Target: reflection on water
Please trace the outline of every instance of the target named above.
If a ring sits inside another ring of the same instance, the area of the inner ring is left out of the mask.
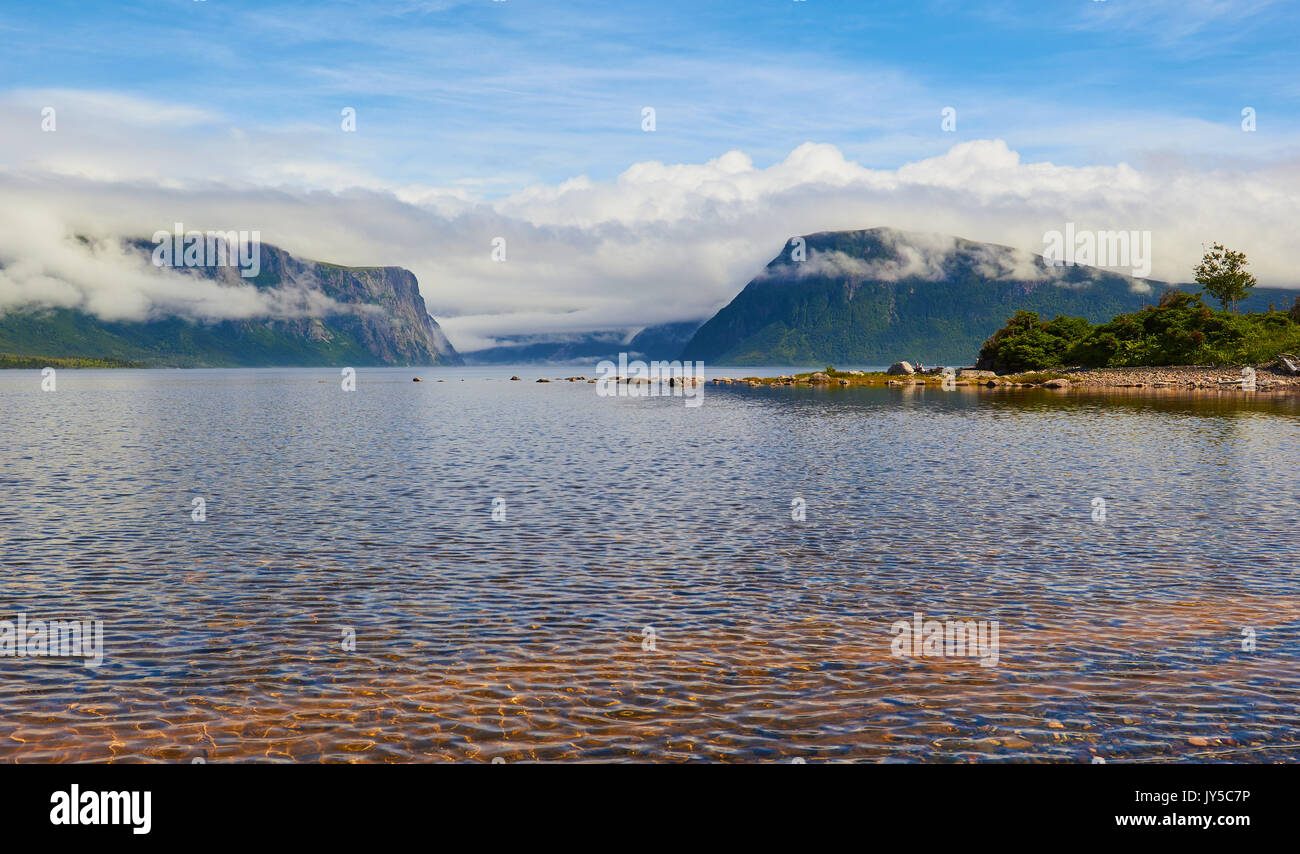
[[[360,370],[356,393],[342,393],[334,370],[59,372],[57,393],[41,393],[39,372],[0,372],[6,443],[0,453],[0,617],[103,619],[107,658],[99,669],[61,660],[0,658],[0,760],[332,761],[487,760],[830,760],[1289,761],[1300,757],[1300,583],[1292,544],[1300,514],[1295,485],[1300,424],[1293,397],[1095,396],[1029,391],[708,387],[700,409],[675,399],[599,398],[590,384],[506,382],[518,369]],[[893,658],[890,625],[917,612],[936,619],[998,620],[1001,629],[998,667],[963,658]],[[192,497],[206,498],[206,522],[190,520]],[[791,521],[793,499],[806,502],[806,522]],[[1107,520],[1092,521],[1095,497],[1105,498]],[[344,629],[356,631],[356,651],[341,648]],[[505,521],[492,521],[496,497],[505,499]]]

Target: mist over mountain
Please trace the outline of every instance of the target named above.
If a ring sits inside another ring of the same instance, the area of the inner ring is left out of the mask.
[[[428,314],[414,274],[399,267],[343,267],[296,257],[277,247],[261,244],[258,275],[245,280],[233,266],[171,267],[155,272],[173,302],[188,282],[194,287],[195,300],[214,305],[241,305],[241,317],[190,317],[154,310],[145,319],[102,317],[90,305],[60,305],[44,300],[7,308],[0,316],[0,353],[31,356],[115,359],[146,365],[174,367],[461,364],[461,360],[435,320]],[[126,244],[126,255],[134,264],[153,247],[141,240]]]
[[[617,360],[619,353],[627,353],[629,357],[650,360],[672,360],[678,358],[684,345],[702,323],[701,319],[648,326],[639,331],[622,329],[598,331],[584,334],[522,335],[500,337],[498,346],[463,353],[466,364],[559,364],[592,363],[604,360]]]
[[[874,228],[804,235],[802,261],[792,240],[742,291],[694,334],[680,356],[713,364],[758,365],[887,364],[900,359],[945,364],[972,364],[983,342],[1018,309],[1034,311],[1047,318],[1060,314],[1101,322],[1157,301],[1167,284],[1086,266],[1051,267],[1039,255],[1009,247],[942,235]],[[1277,289],[1258,289],[1242,309],[1264,308],[1271,301],[1288,306],[1296,292]]]

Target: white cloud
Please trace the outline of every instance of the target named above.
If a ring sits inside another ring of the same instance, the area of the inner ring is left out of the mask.
[[[14,210],[7,206],[0,208],[0,311],[17,306],[81,309],[106,320],[138,321],[174,316],[203,320],[243,319],[258,317],[289,318],[324,315],[350,309],[312,289],[293,287],[262,291],[243,281],[232,267],[221,281],[154,267],[148,254],[128,248],[112,236],[87,240],[64,231],[64,223],[50,210]]]
[[[173,284],[160,286],[157,271],[135,269],[103,247],[69,256],[69,235],[144,237],[182,221],[187,228],[260,231],[263,240],[305,257],[349,265],[402,265],[416,273],[429,306],[458,349],[488,346],[502,335],[593,331],[707,317],[732,298],[796,234],[884,226],[1015,246],[1026,265],[1043,246],[1043,232],[1064,228],[1152,231],[1154,279],[1187,281],[1204,244],[1215,240],[1246,251],[1262,285],[1295,286],[1293,223],[1300,219],[1300,162],[1283,158],[1070,166],[1025,161],[1001,139],[958,143],[942,155],[915,160],[896,169],[873,169],[851,161],[832,145],[806,143],[772,165],[758,166],[744,152],[732,151],[702,163],[637,162],[607,182],[578,175],[557,184],[537,184],[500,197],[482,195],[482,186],[393,185],[314,150],[290,154],[255,135],[219,134],[238,159],[207,134],[191,150],[175,144],[189,138],[159,129],[157,145],[122,146],[94,147],[69,136],[52,155],[32,116],[31,129],[0,131],[4,271],[0,309],[28,300],[81,305],[104,314],[184,309]],[[236,314],[247,311],[248,295],[219,292],[198,299],[203,311],[217,312],[227,298]],[[913,248],[891,276],[934,264],[933,250]],[[507,261],[491,260],[492,239],[507,238]],[[220,164],[246,164],[232,175],[204,164],[207,154]],[[81,161],[96,168],[67,168]]]

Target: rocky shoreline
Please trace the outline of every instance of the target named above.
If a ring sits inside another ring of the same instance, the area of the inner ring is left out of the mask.
[[[1300,374],[1293,372],[1296,363],[1281,359],[1265,365],[1243,366],[1159,366],[1093,369],[1073,368],[1017,374],[999,375],[991,371],[971,368],[914,370],[909,363],[896,363],[886,372],[822,371],[776,377],[715,378],[711,382],[716,385],[841,387],[864,386],[907,387],[928,386],[967,387],[979,389],[1015,388],[1041,388],[1057,390],[1099,391],[1140,389],[1215,391],[1235,393],[1300,391]],[[1253,369],[1253,385],[1249,382],[1251,378],[1248,369]]]
[[[1243,391],[1243,367],[1205,366],[1166,366],[1160,367],[1113,368],[1069,371],[1064,372],[1074,384],[1087,389],[1131,388],[1152,388],[1211,389],[1229,391]],[[1293,375],[1277,363],[1253,366],[1255,373],[1255,391],[1286,391],[1300,389],[1300,376]]]

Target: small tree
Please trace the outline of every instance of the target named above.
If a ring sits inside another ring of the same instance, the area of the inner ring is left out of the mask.
[[[1195,268],[1196,280],[1211,296],[1220,301],[1224,308],[1236,313],[1238,303],[1248,295],[1256,283],[1255,277],[1244,269],[1248,263],[1244,252],[1236,252],[1216,243]]]

